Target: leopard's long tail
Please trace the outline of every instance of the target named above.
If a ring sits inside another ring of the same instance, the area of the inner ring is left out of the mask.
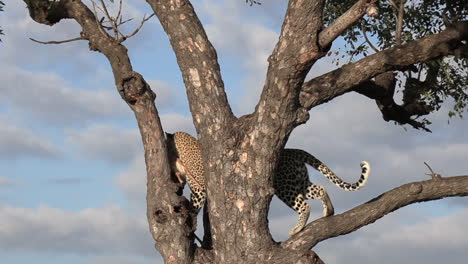
[[[303,159],[303,163],[304,162],[310,165],[323,174],[327,178],[337,186],[342,189],[348,191],[354,191],[358,190],[366,184],[370,173],[370,165],[367,161],[363,161],[360,163],[361,169],[361,174],[359,180],[355,183],[348,183],[339,178],[334,172],[323,163],[315,157],[309,153],[305,151],[297,149],[292,150],[297,151]]]

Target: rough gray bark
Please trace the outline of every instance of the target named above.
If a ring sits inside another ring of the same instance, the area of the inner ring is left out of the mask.
[[[188,201],[180,195],[179,184],[171,178],[163,132],[154,102],[155,96],[142,76],[133,70],[125,47],[105,32],[90,9],[79,0],[61,0],[50,7],[47,0],[25,0],[32,18],[39,23],[52,25],[65,18],[75,19],[82,27],[81,37],[88,40],[90,49],[103,53],[110,62],[118,92],[135,114],[143,141],[147,171],[147,213],[150,230],[157,248],[167,263],[324,263],[311,249],[315,244],[328,238],[348,233],[375,221],[390,212],[411,203],[448,197],[468,195],[468,176],[438,179],[401,186],[345,213],[332,217],[322,218],[309,224],[304,231],[282,243],[274,242],[268,229],[268,211],[273,192],[271,179],[280,153],[293,129],[308,120],[308,110],[347,92],[360,90],[366,96],[383,101],[384,97],[372,89],[371,78],[385,72],[401,69],[415,63],[453,54],[466,54],[468,22],[460,22],[438,34],[385,50],[304,83],[305,78],[313,64],[325,54],[336,37],[365,14],[367,6],[375,4],[375,0],[361,0],[328,27],[323,29],[322,13],[325,1],[290,0],[279,39],[268,61],[269,66],[261,97],[253,113],[239,118],[233,115],[228,102],[216,54],[189,0],[146,0],[161,22],[176,55],[186,88],[193,119],[203,153],[208,200],[205,221],[207,230],[202,249],[194,244],[195,217],[189,210]]]
[[[308,109],[327,102],[338,96],[351,91],[355,87],[379,74],[389,71],[394,70],[404,69],[416,63],[427,61],[444,56],[460,54],[462,50],[467,49],[467,44],[462,42],[468,40],[468,21],[461,21],[453,24],[438,34],[431,35],[419,40],[413,41],[387,49],[366,57],[354,63],[345,65],[338,69],[317,77],[305,83],[302,89],[301,100],[301,104]]]

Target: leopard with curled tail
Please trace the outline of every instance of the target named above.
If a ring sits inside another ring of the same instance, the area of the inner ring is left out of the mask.
[[[323,216],[329,216],[334,214],[334,210],[333,205],[324,187],[310,182],[306,164],[310,165],[321,173],[332,182],[341,189],[348,191],[357,191],[366,184],[370,173],[370,166],[368,162],[364,161],[361,162],[361,175],[358,181],[352,184],[345,182],[341,179],[330,169],[319,160],[307,152],[299,149],[284,149],[282,153],[275,173],[273,177],[273,186],[275,190],[275,194],[287,205],[299,214],[299,218],[295,227],[290,231],[290,235],[296,234],[302,230],[307,222],[310,214],[310,205],[304,200],[309,199],[317,199],[321,200],[323,207]]]

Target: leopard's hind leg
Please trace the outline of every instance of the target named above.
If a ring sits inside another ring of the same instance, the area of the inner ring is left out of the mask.
[[[310,213],[310,208],[309,204],[305,200],[303,194],[298,191],[295,192],[290,190],[288,191],[284,191],[277,193],[277,196],[285,203],[291,208],[299,214],[299,218],[295,226],[289,233],[291,236],[301,231],[304,227],[309,217]]]
[[[323,216],[330,216],[334,214],[334,208],[330,198],[329,197],[327,192],[323,186],[318,185],[314,184],[309,181],[309,185],[305,188],[304,192],[304,196],[308,199],[316,199],[321,200],[323,208]]]

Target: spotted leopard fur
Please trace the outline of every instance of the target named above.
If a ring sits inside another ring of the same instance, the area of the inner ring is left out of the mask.
[[[322,173],[327,178],[341,189],[349,191],[356,191],[366,184],[370,171],[370,166],[368,162],[361,162],[361,175],[358,181],[352,184],[345,182],[339,178],[324,164],[312,155],[305,151],[298,149],[284,149],[280,157],[279,163],[273,178],[273,186],[276,194],[283,202],[294,210],[299,214],[299,218],[295,227],[290,231],[290,235],[294,235],[303,229],[310,215],[310,207],[305,199],[318,199],[322,201],[324,216],[329,216],[334,214],[334,209],[331,201],[326,191],[323,186],[316,185],[309,181],[306,163]]]
[[[333,205],[326,191],[323,186],[312,184],[309,179],[306,164],[310,165],[319,171],[332,182],[340,188],[349,191],[356,191],[366,184],[370,171],[370,166],[366,161],[361,162],[361,178],[355,183],[351,184],[345,182],[338,177],[324,164],[312,155],[305,151],[297,149],[284,149],[281,155],[273,180],[273,186],[275,190],[275,194],[286,204],[299,214],[299,219],[296,225],[289,233],[293,235],[301,231],[305,225],[310,215],[310,207],[305,200],[308,199],[318,199],[322,201],[324,216],[329,216],[334,214],[334,210]],[[191,201],[193,206],[197,212],[201,209],[206,198],[206,194],[203,167],[200,148],[196,139],[190,135],[184,132],[177,132],[173,134],[166,133],[169,158],[172,168],[181,183],[187,181],[191,190]]]
[[[173,134],[166,133],[166,142],[168,150],[168,155],[170,164],[180,183],[184,183],[187,181],[191,191],[191,202],[194,209],[198,212],[202,207],[206,198],[204,172],[200,148],[197,140],[189,134],[184,132],[176,132]]]

